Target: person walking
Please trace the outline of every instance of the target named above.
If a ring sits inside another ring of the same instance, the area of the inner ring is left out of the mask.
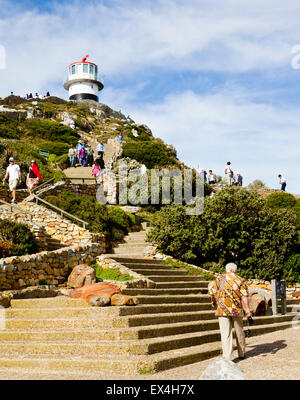
[[[42,178],[39,171],[38,167],[35,160],[32,160],[30,165],[28,174],[27,176],[26,185],[30,193],[30,195],[33,195],[33,189],[37,186],[39,182]]]
[[[234,326],[236,337],[238,355],[241,360],[245,357],[245,335],[243,329],[243,309],[248,319],[252,316],[249,307],[249,290],[245,281],[236,274],[237,266],[233,263],[226,264],[226,273],[221,275],[210,285],[209,290],[211,297],[211,303],[213,308],[217,307],[217,314],[219,321],[223,354],[223,358],[227,360],[231,360],[233,356],[233,334],[232,330]]]
[[[230,186],[232,185],[233,179],[233,172],[230,165],[231,165],[231,162],[227,162],[225,169],[226,181],[226,183]]]
[[[76,152],[78,160],[78,161],[81,165],[80,152],[80,151],[83,146],[82,140],[79,140],[76,146]]]
[[[281,186],[281,191],[285,191],[286,185],[286,181],[282,176],[280,173],[278,176],[279,180],[280,179],[279,183]]]
[[[85,167],[86,165],[86,160],[87,152],[85,146],[83,145],[80,150],[79,155],[81,162],[82,166]]]
[[[102,179],[101,176],[101,170],[100,166],[97,161],[96,159],[93,164],[92,174],[95,178],[97,183],[100,183]]]
[[[120,143],[121,142],[122,142],[123,137],[122,134],[119,134],[117,137]]]
[[[69,150],[68,153],[70,164],[71,167],[74,167],[75,166],[75,162],[76,150],[73,145],[71,145]]]
[[[214,174],[212,170],[209,170],[208,179],[208,183],[211,185],[213,185],[217,183],[217,179],[216,174]]]
[[[104,151],[105,151],[103,142],[101,141],[102,142],[98,143],[97,148],[97,153],[100,158],[103,159]]]
[[[20,184],[22,180],[21,175],[21,171],[19,165],[15,164],[14,158],[10,156],[9,161],[9,165],[7,168],[5,176],[3,180],[3,184],[9,177],[9,188],[12,193],[12,199],[11,203],[16,204],[16,189],[19,182]]]
[[[240,173],[237,173],[237,185],[242,187],[243,183],[243,178]]]
[[[94,160],[94,152],[90,145],[87,145],[87,166],[93,166]]]

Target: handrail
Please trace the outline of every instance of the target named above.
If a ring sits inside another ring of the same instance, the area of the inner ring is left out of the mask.
[[[60,212],[62,218],[64,215],[70,218],[74,219],[79,222],[83,224],[84,229],[86,229],[87,222],[65,211],[57,207],[43,199],[34,194],[33,197],[35,198],[36,202],[37,205],[39,201],[43,203],[57,211]]]
[[[95,182],[96,183],[97,183],[96,178],[92,178],[76,177],[65,177],[65,176],[61,179],[65,181],[78,180],[82,180],[83,185],[84,183],[84,181],[91,181],[91,180]]]
[[[30,212],[23,209],[19,207],[15,204],[13,203],[9,203],[1,199],[0,200],[1,203],[10,207],[11,212],[13,212],[13,207],[17,209],[21,212],[25,214],[31,215],[30,216],[30,221],[32,221],[32,217],[35,215],[31,213]]]
[[[35,187],[33,190],[34,191],[38,189],[40,189],[51,182],[55,180],[55,178],[52,178],[42,184]]]

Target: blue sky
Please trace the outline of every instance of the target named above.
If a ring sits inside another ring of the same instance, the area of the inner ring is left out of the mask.
[[[287,191],[300,194],[299,165],[300,135],[300,70],[292,67],[292,48],[300,43],[300,27],[298,19],[300,4],[297,0],[264,0],[188,0],[119,0],[101,1],[81,0],[39,1],[27,0],[15,2],[0,0],[0,46],[6,50],[6,69],[0,69],[0,96],[4,97],[12,91],[23,96],[28,92],[50,92],[66,99],[67,95],[62,86],[67,65],[89,53],[92,61],[98,64],[105,87],[100,94],[100,101],[131,116],[137,123],[146,123],[156,136],[175,146],[180,159],[190,166],[215,170],[217,174],[223,175],[225,163],[231,160],[234,171],[243,174],[245,185],[257,178],[263,180],[270,188],[279,188],[277,174],[281,173],[287,178]]]

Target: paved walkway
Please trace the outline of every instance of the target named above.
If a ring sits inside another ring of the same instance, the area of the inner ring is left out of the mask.
[[[238,365],[250,376],[254,379],[271,380],[300,380],[300,329],[289,328],[287,329],[247,339],[247,358],[238,362]],[[37,380],[86,380],[90,379],[97,380],[126,380],[130,379],[135,380],[198,380],[205,368],[214,360],[211,359],[190,365],[173,369],[152,375],[128,376],[112,375],[108,376],[97,373],[93,374],[83,372],[73,373],[66,371],[63,373],[58,372],[54,373],[52,371],[40,373],[39,371],[0,368],[0,380],[13,380],[17,379],[26,380],[30,379]]]

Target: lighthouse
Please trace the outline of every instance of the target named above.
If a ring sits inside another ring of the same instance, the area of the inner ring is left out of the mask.
[[[98,80],[98,67],[96,64],[86,61],[89,56],[90,55],[86,55],[81,61],[70,64],[67,71],[67,80],[64,84],[64,88],[69,91],[69,100],[93,100],[98,102],[99,98],[97,93],[104,88],[103,84]]]

